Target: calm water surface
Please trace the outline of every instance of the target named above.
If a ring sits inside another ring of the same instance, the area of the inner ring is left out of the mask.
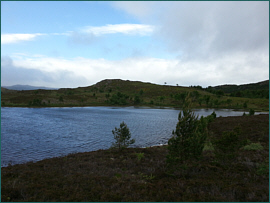
[[[109,148],[114,141],[112,131],[115,127],[119,127],[120,123],[124,121],[130,129],[132,138],[136,140],[134,147],[143,147],[166,144],[176,126],[179,110],[173,109],[158,109],[129,107],[123,108],[102,107],[42,108],[11,108],[3,107],[1,110],[1,166],[6,166],[9,164],[15,164],[41,160],[47,158],[66,155],[71,153],[91,151]],[[237,112],[229,110],[216,110],[217,116],[233,116],[242,115],[244,112]],[[196,114],[206,116],[212,113],[214,109],[204,110],[195,110]]]

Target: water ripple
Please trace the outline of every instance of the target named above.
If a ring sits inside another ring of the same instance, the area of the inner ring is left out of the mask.
[[[143,147],[166,144],[171,135],[172,130],[176,127],[179,110],[169,109],[158,109],[136,108],[131,107],[123,108],[97,107],[50,108],[1,108],[1,166],[5,166],[9,163],[14,164],[40,160],[57,156],[62,156],[72,153],[90,151],[109,148],[113,140],[112,130],[116,127],[123,121],[127,124],[130,129],[132,136],[136,141],[134,147]],[[242,115],[244,112],[235,112],[226,110],[224,111],[216,111],[218,116],[238,115]],[[196,110],[197,114],[205,116],[211,114],[214,110]]]

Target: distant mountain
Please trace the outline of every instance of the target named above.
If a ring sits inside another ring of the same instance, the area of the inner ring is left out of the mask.
[[[4,88],[11,90],[35,90],[39,89],[52,90],[56,90],[59,88],[53,88],[38,86],[22,85],[15,85],[11,86],[1,86]]]

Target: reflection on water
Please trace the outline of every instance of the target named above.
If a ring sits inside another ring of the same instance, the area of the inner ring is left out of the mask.
[[[71,108],[66,107],[62,108],[1,108],[1,166],[5,166],[9,163],[14,164],[40,160],[57,156],[67,155],[71,153],[91,151],[110,148],[113,138],[112,131],[114,127],[118,127],[123,120],[130,129],[132,138],[136,140],[134,147],[142,147],[165,144],[171,136],[171,132],[176,126],[179,110],[173,109],[162,109],[140,108],[129,107],[123,108],[99,107],[73,107]],[[233,116],[242,115],[244,112],[237,112],[229,110],[216,110],[217,116]],[[199,115],[207,116],[212,113],[213,109],[207,110],[203,109],[194,111]]]

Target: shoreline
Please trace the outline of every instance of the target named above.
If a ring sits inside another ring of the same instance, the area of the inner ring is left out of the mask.
[[[1,108],[74,108],[79,107],[77,108],[90,107],[99,107],[118,108],[132,108],[130,107],[141,109],[168,109],[179,110],[183,109],[181,107],[167,106],[148,106],[144,105],[140,106],[125,106],[117,105],[119,106],[101,105],[93,105],[73,106],[66,105],[60,106],[18,106],[6,106],[8,105],[2,106],[1,104]],[[192,108],[192,110],[203,110],[201,109],[210,110],[227,110],[236,111],[249,112],[249,109],[245,109],[239,108],[240,109],[232,108],[210,108],[200,107],[202,108],[195,107],[197,108]],[[255,113],[257,112],[258,113],[269,114],[269,110],[259,109],[254,109]]]
[[[33,164],[37,164],[37,163],[52,159],[59,159],[74,155],[84,154],[100,152],[103,151],[103,152],[107,152],[111,150],[110,148],[106,149],[99,149],[91,151],[79,152],[70,153],[65,155],[56,156],[39,160],[35,161],[29,161],[21,163],[13,164],[12,163],[12,162],[9,163],[4,166],[1,165],[1,169],[11,167],[23,165]],[[164,147],[168,145],[169,144],[162,144],[158,145],[155,145],[147,147],[129,147],[126,149],[131,149],[135,150],[146,149],[158,147]]]

